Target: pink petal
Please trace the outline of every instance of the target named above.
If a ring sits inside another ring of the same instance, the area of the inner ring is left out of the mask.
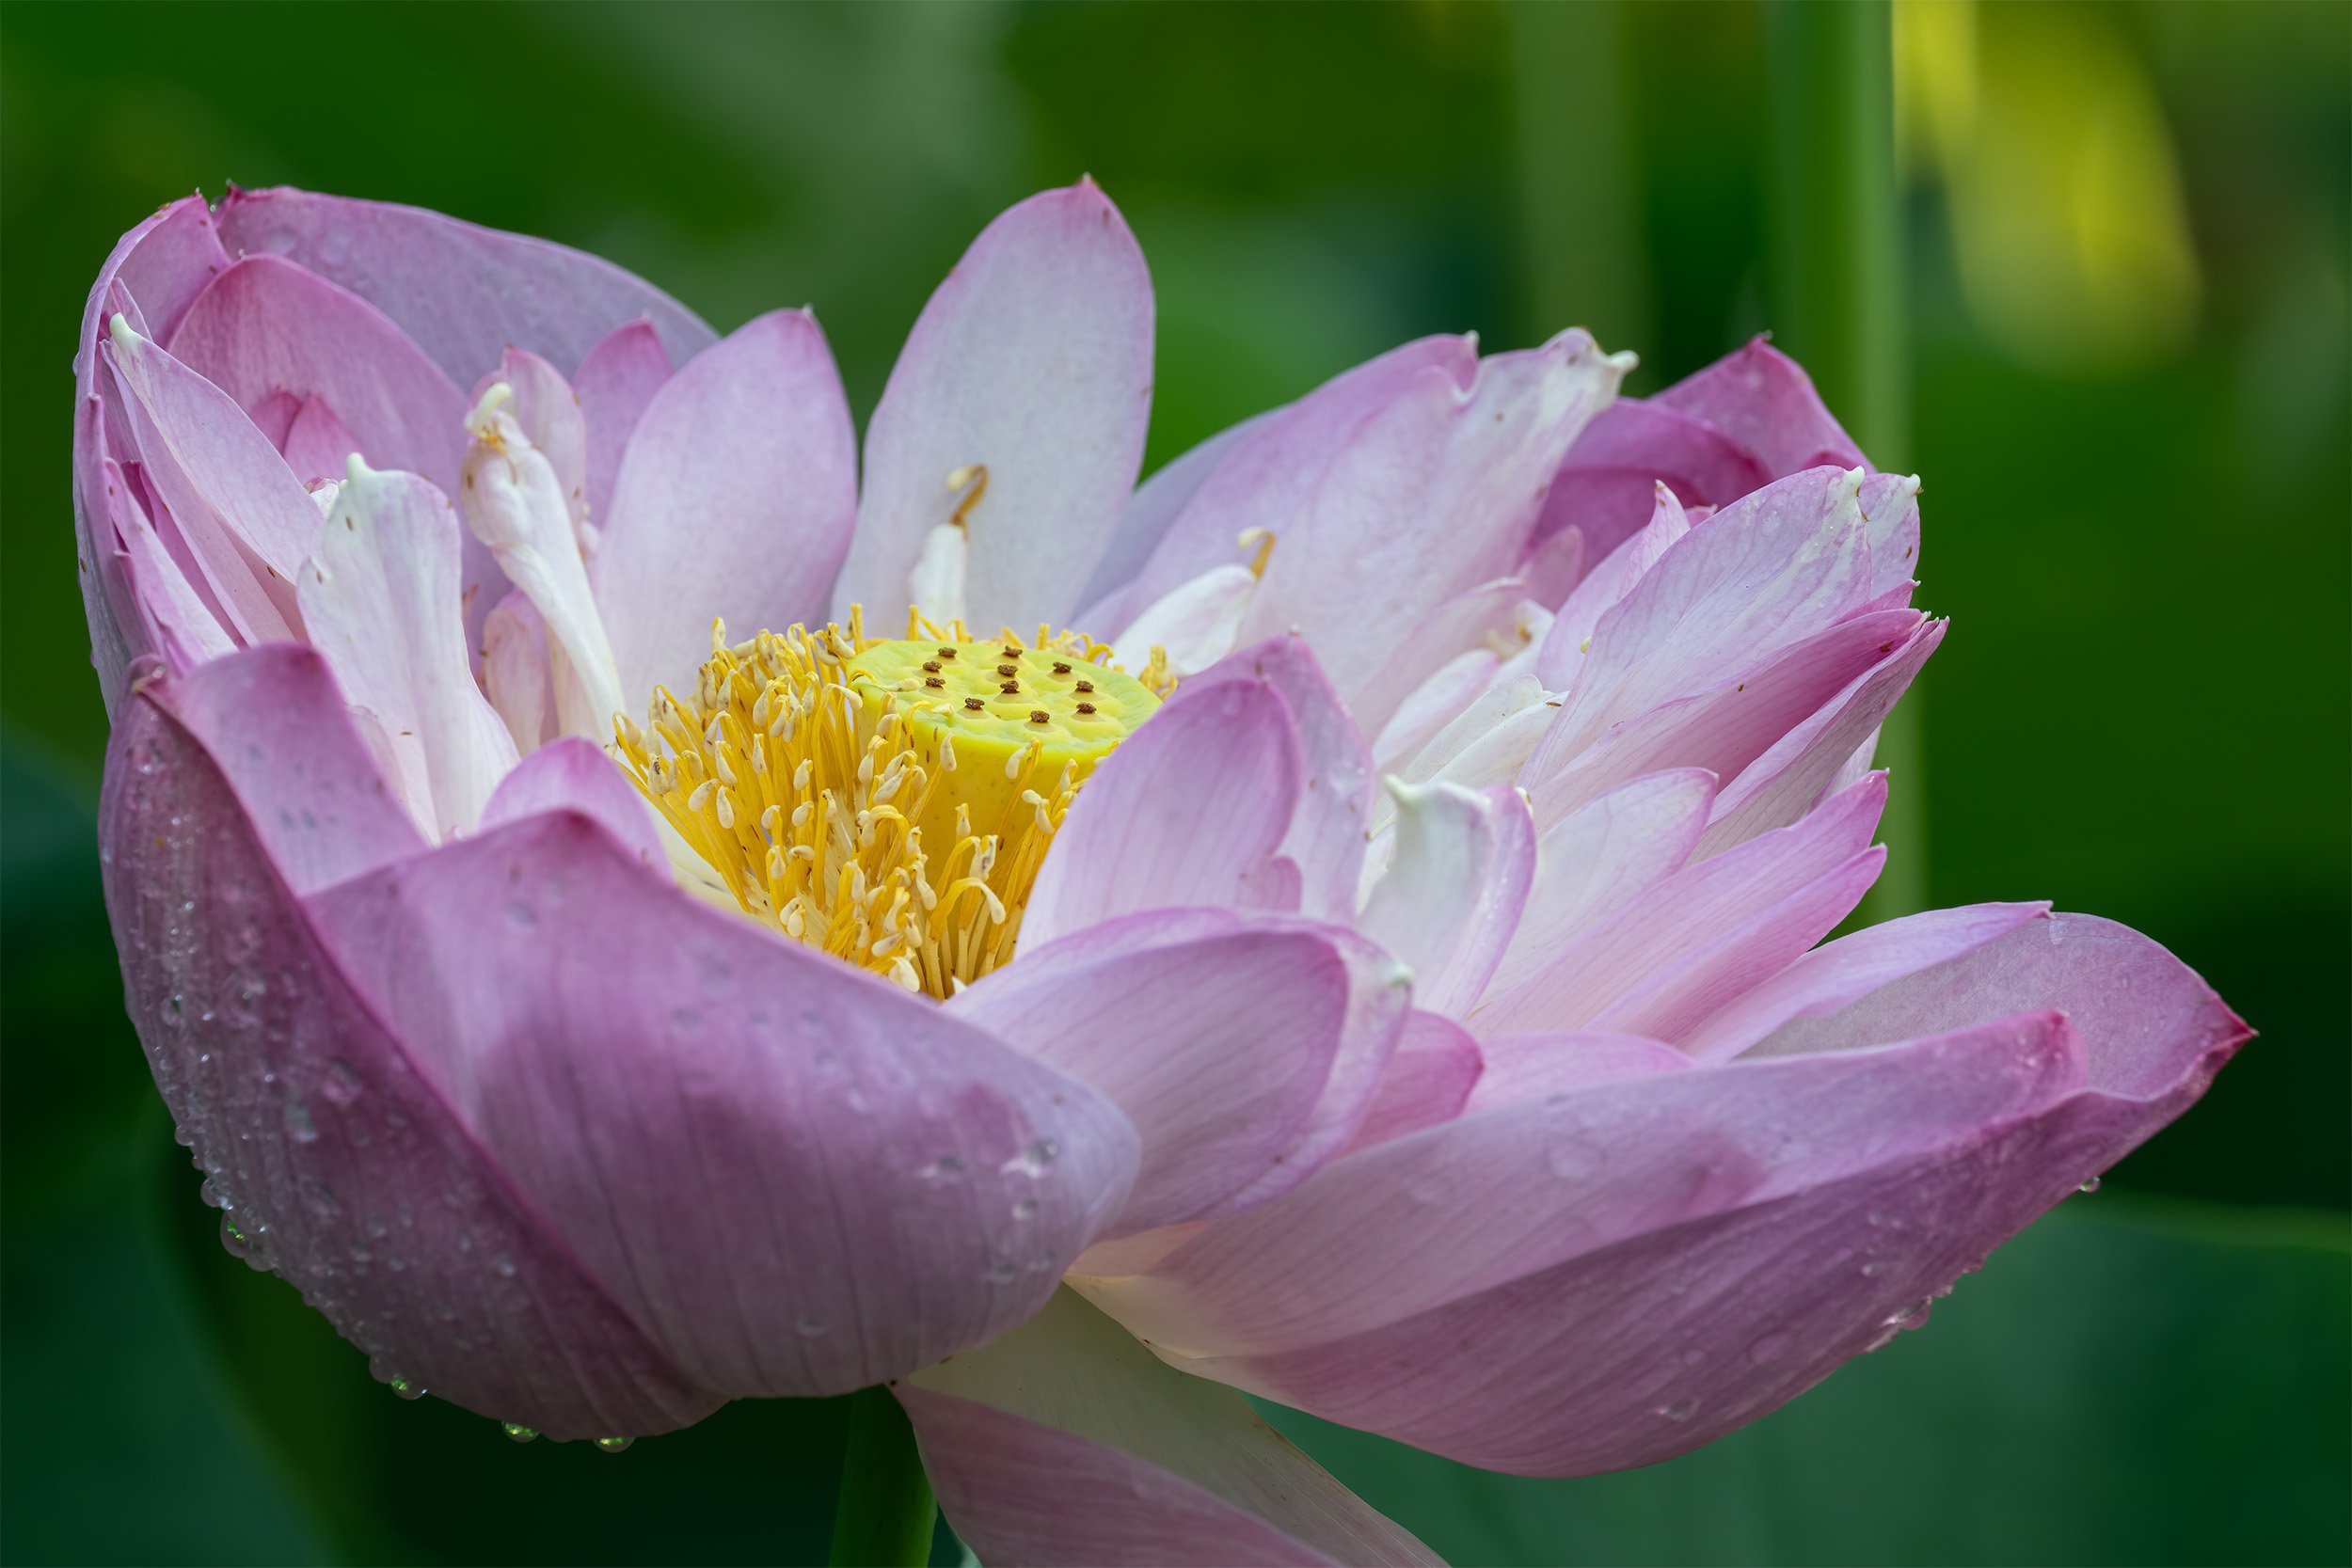
[[[1165,1356],[1292,1403],[1287,1366],[1267,1359],[1295,1354],[1320,1367],[1318,1349],[1427,1314],[1629,1241],[1728,1212],[1769,1205],[1891,1162],[1953,1150],[2078,1088],[2083,1067],[2062,1020],[2046,1013],[1879,1053],[1641,1076],[1486,1110],[1347,1156],[1284,1201],[1209,1227],[1145,1275],[1081,1283],[1089,1296]],[[1393,1369],[1368,1360],[1357,1375],[1371,1398]],[[1467,1370],[1484,1359],[1468,1344],[1431,1357]],[[1663,1313],[1669,1294],[1652,1275],[1647,1285]],[[1518,1360],[1515,1347],[1495,1344],[1493,1358]]]
[[[1658,401],[1621,399],[1597,416],[1567,451],[1545,504],[1534,536],[1542,540],[1574,525],[1583,533],[1596,559],[1603,557],[1642,528],[1651,515],[1655,485],[1663,483],[1687,505],[1725,505],[1776,477],[1728,436],[1704,420]]]
[[[121,565],[145,644],[163,657],[169,672],[179,675],[233,650],[237,644],[151,525],[120,467],[109,458],[101,463],[97,476],[107,520],[106,535],[122,552]]]
[[[1023,921],[1022,941],[1031,946],[1129,912],[1182,906],[1252,908],[1249,891],[1281,846],[1300,790],[1301,752],[1287,705],[1272,685],[1253,678],[1184,686],[1089,777],[1058,831],[1039,873]]]
[[[185,677],[147,688],[147,703],[169,717],[174,729],[204,751],[241,807],[243,816],[277,875],[299,896],[423,851],[428,845],[393,795],[353,722],[347,705],[320,653],[299,644],[274,644],[243,651],[207,663]]]
[[[1973,952],[2049,912],[2047,902],[1986,904],[1916,914],[1858,931],[1809,952],[1765,983],[1755,987],[1698,1026],[1676,1037],[1682,1049],[1695,1059],[1715,1060],[1738,1055],[1791,1020],[1828,1015],[1907,975]]]
[[[659,682],[686,687],[709,653],[712,620],[723,617],[736,639],[820,618],[856,515],[855,446],[837,372],[821,332],[808,313],[790,309],[756,318],[665,381],[643,412],[621,466],[592,571],[627,702],[642,705]]]
[[[640,418],[659,388],[672,375],[673,364],[652,322],[641,319],[621,325],[587,352],[572,380],[587,427],[586,485],[590,517],[600,526],[608,513],[623,453]]]
[[[360,297],[280,257],[251,254],[221,273],[194,303],[165,344],[175,357],[250,410],[278,391],[325,402],[360,445],[335,455],[333,467],[320,477],[338,477],[350,450],[358,450],[373,467],[420,472],[445,491],[453,491],[464,444],[464,393],[391,320]]]
[[[693,899],[579,813],[556,812],[505,826],[330,891],[314,901],[316,925],[365,996],[441,1085],[452,1106],[631,1314],[699,1384],[738,1395],[803,1396],[846,1392],[977,1346],[1037,1311],[1068,1264],[1121,1206],[1137,1160],[1135,1131],[1101,1096],[891,986]]]
[[[1418,1011],[1411,1013],[1351,1149],[1366,1148],[1453,1118],[1466,1108],[1485,1069],[1485,1054],[1479,1042],[1449,1020],[1434,1013]]]
[[[112,372],[143,471],[169,508],[215,596],[231,618],[230,629],[248,642],[293,639],[300,623],[293,584],[319,532],[319,513],[283,460],[230,397],[126,325],[97,351]]]
[[[1418,1541],[1356,1497],[1259,1418],[1231,1391],[1169,1370],[1073,1293],[1063,1291],[1038,1317],[985,1349],[904,1380],[894,1388],[913,1421],[927,1471],[961,1540],[991,1564],[1437,1563]]]
[[[1572,331],[1539,350],[1488,356],[1466,381],[1432,366],[1416,374],[1402,396],[1360,426],[1328,466],[1297,519],[1278,540],[1243,637],[1296,628],[1315,648],[1343,697],[1378,670],[1399,627],[1415,626],[1433,608],[1482,581],[1506,576],[1521,556],[1552,475],[1576,432],[1612,399],[1628,362],[1601,355],[1587,335]]]
[[[607,261],[543,240],[482,228],[419,208],[347,198],[281,187],[251,192],[230,189],[216,216],[222,240],[231,251],[280,256],[360,295],[396,323],[456,385],[468,385],[510,345],[525,345],[568,372],[606,333],[640,316],[651,319],[675,359],[690,358],[715,340],[708,327],[668,295]]]
[[[279,447],[290,469],[306,484],[341,480],[350,456],[362,450],[358,439],[323,398],[312,396],[297,404]]]
[[[1125,221],[1091,180],[1021,201],[988,226],[934,293],[909,337],[869,425],[857,531],[834,600],[837,610],[860,602],[880,624],[892,622],[911,601],[907,580],[930,531],[947,523],[959,501],[947,476],[973,465],[987,468],[986,495],[966,513],[970,555],[966,605],[974,627],[1027,626],[1069,619],[1135,483],[1140,464],[1152,387],[1153,304],[1147,268]]]
[[[597,746],[579,737],[562,737],[535,751],[502,779],[482,814],[481,831],[558,811],[578,812],[593,818],[644,864],[665,876],[670,863],[649,806],[633,784]]]
[[[1886,798],[1883,776],[1875,776],[1815,810],[1804,821],[1666,877],[1557,953],[1512,990],[1490,991],[1472,1019],[1481,1035],[1598,1028],[1664,1037],[1663,1022],[1694,1024],[1735,994],[1794,958],[1841,919],[1875,876],[1883,852],[1865,849]]]
[[[158,652],[151,626],[151,611],[142,606],[143,594],[157,591],[152,583],[143,591],[136,582],[128,552],[117,535],[116,509],[131,500],[127,495],[119,500],[109,496],[108,486],[122,470],[107,451],[105,408],[99,396],[86,395],[77,398],[73,430],[72,499],[77,563],[91,646],[91,661],[110,721],[117,710],[134,660]],[[208,612],[217,624],[222,616],[209,604]]]
[[[1444,784],[1391,784],[1398,808],[1394,859],[1364,905],[1360,927],[1413,971],[1416,1006],[1451,1018],[1465,1016],[1483,994],[1516,930],[1532,884],[1536,860],[1535,832],[1525,802],[1508,786],[1473,791]]]
[[[1126,1207],[1108,1234],[1125,1234],[1194,1218],[1266,1173],[1295,1143],[1322,1094],[1342,1043],[1351,986],[1346,959],[1329,938],[1311,930],[1265,928],[1234,917],[1219,917],[1208,931],[1183,914],[1172,928],[1165,913],[1130,916],[1034,949],[1025,942],[1019,960],[955,996],[946,1010],[1101,1091],[1124,1111],[1141,1136],[1144,1157]]]
[[[306,768],[303,720],[347,732],[339,702],[308,716],[264,699],[333,695],[314,654],[281,646],[232,656],[128,705],[115,735],[100,816],[107,898],[124,964],[128,1004],[162,1092],[255,1261],[274,1269],[328,1316],[385,1379],[401,1377],[475,1412],[567,1438],[658,1433],[693,1423],[722,1402],[658,1349],[459,1121],[317,940],[302,905],[281,876],[288,845],[317,872],[320,849],[343,840],[330,822],[294,834],[289,821],[266,848],[253,827],[297,809],[277,765]],[[241,801],[207,752],[273,751],[248,767]],[[177,723],[157,698],[222,723],[207,741]],[[348,797],[321,792],[312,797],[323,815]]]
[[[1304,766],[1303,785],[1278,852],[1301,871],[1299,911],[1319,920],[1350,925],[1355,917],[1365,831],[1373,798],[1373,767],[1364,736],[1330,685],[1310,644],[1292,634],[1242,649],[1186,683],[1187,689],[1200,689],[1230,678],[1263,680],[1280,695],[1294,723]]]
[[[1755,456],[1769,477],[1776,478],[1825,464],[1844,468],[1867,466],[1857,445],[1830,414],[1802,367],[1760,338],[1659,393],[1652,402],[1713,426]],[[1707,499],[1720,505],[1737,497],[1710,497]]]

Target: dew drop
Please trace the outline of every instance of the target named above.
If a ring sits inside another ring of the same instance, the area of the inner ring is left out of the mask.
[[[2079,1184],[2077,1191],[2083,1194],[2092,1194],[2098,1192],[2102,1184],[2102,1178],[2098,1175],[2092,1175]]]
[[[501,1423],[502,1430],[511,1440],[519,1443],[527,1443],[534,1440],[538,1435],[537,1431],[524,1424],[510,1421]]]
[[[990,1268],[987,1277],[991,1283],[1003,1284],[1011,1282],[1018,1275],[1018,1268],[1009,1260],[999,1260]]]
[[[935,1182],[945,1182],[959,1180],[966,1170],[965,1162],[958,1155],[950,1153],[942,1155],[919,1170],[918,1175],[924,1180]]]
[[[635,1442],[633,1437],[623,1435],[602,1437],[596,1439],[596,1446],[599,1450],[609,1453],[619,1453],[627,1450]]]
[[[389,1381],[389,1387],[399,1397],[405,1400],[413,1401],[422,1398],[428,1390],[423,1385],[405,1377],[395,1375]]]
[[[308,1104],[299,1094],[289,1085],[284,1103],[283,1119],[289,1134],[296,1143],[305,1145],[314,1142],[319,1135]]]
[[[1656,1413],[1668,1420],[1679,1422],[1688,1420],[1697,1410],[1699,1402],[1694,1398],[1684,1398],[1657,1408]]]
[[[501,1250],[494,1255],[492,1261],[492,1269],[500,1276],[505,1278],[514,1278],[518,1271],[518,1265],[509,1253]]]
[[[242,1259],[251,1260],[251,1248],[247,1236],[230,1216],[224,1213],[220,1222],[220,1235],[223,1246],[232,1255]]]
[[[364,1083],[359,1074],[349,1063],[338,1059],[328,1063],[321,1085],[321,1091],[327,1100],[338,1107],[347,1107],[356,1101],[364,1091]]]
[[[1040,1204],[1036,1198],[1023,1198],[1014,1205],[1011,1212],[1015,1220],[1024,1222],[1034,1219],[1040,1212]]]

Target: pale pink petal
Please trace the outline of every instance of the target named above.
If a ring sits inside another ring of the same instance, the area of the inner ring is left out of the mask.
[[[575,521],[587,521],[587,428],[581,399],[562,374],[547,360],[526,350],[509,348],[495,369],[479,379],[470,395],[469,406],[477,404],[493,385],[503,383],[512,390],[507,406],[525,437],[546,457]]]
[[[2152,942],[2106,922],[2064,916],[2030,923],[1987,947],[1906,979],[1829,1019],[1799,1021],[1782,1033],[1829,1054],[1667,1075],[1556,1101],[1564,1114],[1586,1106],[1629,1134],[1645,1121],[1605,1097],[1627,1094],[1657,1105],[1661,1138],[1690,1161],[1678,1175],[1624,1172],[1657,1194],[1708,1184],[1708,1171],[1744,1153],[1772,1164],[1772,1176],[1692,1221],[1653,1227],[1472,1299],[1299,1352],[1201,1365],[1219,1378],[1482,1466],[1535,1474],[1578,1474],[1657,1462],[1742,1426],[1910,1326],[2002,1241],[2185,1110],[2249,1034],[2210,990]],[[1848,1067],[1851,1077],[1776,1081],[1743,1076],[1751,1067],[1826,1064]],[[1867,1050],[1870,1040],[1958,1023],[1951,1033]],[[2031,994],[2043,1008],[1971,1025]],[[1475,1136],[1478,1117],[1419,1136]],[[1589,1179],[1614,1184],[1613,1149]],[[1581,1214],[1590,1199],[1554,1197]],[[1266,1225],[1279,1208],[1235,1224]],[[1729,1132],[1728,1151],[1702,1129]]]
[[[1591,746],[1610,726],[1676,697],[1704,689],[1727,673],[1776,648],[1803,640],[1860,610],[1872,596],[1867,526],[1857,504],[1864,475],[1821,468],[1775,483],[1690,530],[1598,621],[1556,735],[1545,742],[1545,756],[1555,768]]]
[[[1121,914],[1175,906],[1251,907],[1248,889],[1281,847],[1300,788],[1303,762],[1288,707],[1270,682],[1244,678],[1201,685],[1188,683],[1089,776],[1056,835],[1034,886],[1022,925],[1024,943],[1041,943]]]
[[[693,899],[580,812],[555,811],[468,838],[314,898],[314,924],[355,983],[531,1203],[548,1216],[628,1313],[698,1384],[741,1397],[843,1393],[975,1347],[1036,1312],[1068,1264],[1121,1204],[1137,1158],[1134,1130],[1096,1093],[882,981]]]
[[[1494,654],[1497,668],[1504,661],[1502,649],[1520,650],[1531,635],[1532,613],[1549,618],[1538,606],[1530,606],[1535,593],[1524,577],[1515,575],[1475,586],[1432,609],[1420,624],[1393,641],[1375,671],[1357,680],[1350,693],[1350,710],[1365,729],[1377,734],[1422,687],[1467,651],[1484,650]],[[1581,547],[1581,536],[1570,537],[1565,552],[1573,556]]]
[[[1122,632],[1138,608],[1172,590],[1178,581],[1163,572],[1156,586],[1138,577],[1175,521],[1235,447],[1259,426],[1281,413],[1278,408],[1227,428],[1161,467],[1141,483],[1130,499],[1080,600],[1084,606],[1072,624],[1105,640]],[[1226,548],[1214,553],[1203,570],[1235,562],[1243,555],[1237,532]]]
[[[1285,635],[1243,649],[1186,683],[1187,689],[1200,689],[1227,679],[1241,678],[1266,682],[1281,696],[1296,733],[1304,768],[1300,792],[1278,852],[1300,872],[1299,911],[1315,919],[1348,925],[1354,920],[1367,821],[1373,801],[1374,774],[1365,737],[1333,689],[1311,646],[1302,638]]]
[[[262,254],[246,256],[226,270],[198,297],[165,344],[173,356],[250,410],[278,391],[326,403],[372,466],[421,473],[446,492],[453,489],[464,447],[465,393],[390,319],[358,295],[282,258]],[[324,476],[339,477],[345,451]]]
[[[1035,949],[1025,942],[1019,960],[951,998],[946,1010],[1100,1090],[1125,1112],[1142,1138],[1142,1163],[1125,1209],[1107,1234],[1116,1236],[1195,1218],[1264,1174],[1297,1139],[1326,1085],[1341,1045],[1351,987],[1347,960],[1327,936],[1311,929],[1272,927],[1226,915],[1204,932],[1193,917],[1146,913],[1105,924]]]
[[[1241,622],[1257,589],[1257,577],[1245,565],[1229,565],[1214,568],[1141,609],[1116,643],[1115,656],[1123,668],[1140,669],[1148,662],[1154,648],[1162,650],[1168,673],[1180,678],[1204,670],[1232,652]]]
[[[1080,1282],[1088,1296],[1179,1367],[1198,1362],[1216,1377],[1279,1369],[1236,1367],[1228,1359],[1308,1352],[1406,1321],[1639,1237],[1739,1209],[1771,1205],[1866,1169],[1979,1138],[1987,1129],[2039,1111],[2081,1085],[2083,1063],[2056,1014],[2039,1014],[1889,1051],[1699,1071],[1651,1073],[1500,1106],[1348,1155],[1282,1202],[1208,1227],[1145,1275]],[[1356,1373],[1368,1394],[1376,1389],[1388,1369],[1368,1361]],[[1475,1348],[1463,1345],[1432,1359],[1476,1366]],[[1647,1283],[1663,1311],[1667,1294],[1653,1274]]]
[[[1397,809],[1394,857],[1362,911],[1360,928],[1393,953],[1413,974],[1416,1006],[1449,1017],[1463,1017],[1482,995],[1518,924],[1534,874],[1536,835],[1525,802],[1508,786],[1472,791],[1444,783],[1418,785],[1391,784]]]
[[[479,1414],[569,1439],[649,1433],[689,1425],[713,1411],[724,1396],[691,1381],[646,1335],[462,1125],[375,1008],[355,993],[285,879],[290,850],[308,876],[350,847],[336,816],[357,786],[319,767],[319,741],[342,734],[344,757],[358,748],[315,654],[284,645],[237,654],[130,701],[116,730],[100,812],[107,902],[125,965],[127,1003],[159,1087],[253,1261],[279,1273],[367,1354],[378,1378],[400,1378]],[[204,713],[213,734],[203,740],[167,717],[163,702]],[[233,794],[215,758],[261,750]],[[288,819],[266,847],[254,830],[281,815]],[[297,829],[291,817],[314,809],[324,820]]]
[[[1829,1015],[1906,975],[1975,951],[2049,912],[2047,902],[1986,904],[1918,913],[1858,931],[1809,952],[1770,979],[1749,990],[1697,1026],[1674,1037],[1684,1052],[1696,1059],[1712,1060],[1739,1055],[1793,1019]]]
[[[1704,859],[1763,832],[1796,822],[1820,800],[1847,787],[1871,768],[1870,752],[1880,725],[1941,641],[1948,622],[1926,622],[1898,649],[1855,680],[1750,765],[1718,796],[1709,825],[1693,854]]]
[[[1573,684],[1601,615],[1620,602],[1674,543],[1679,541],[1692,526],[1684,508],[1673,492],[1661,483],[1652,489],[1649,521],[1607,554],[1572,590],[1550,622],[1537,659],[1536,672],[1549,689],[1566,691]]]
[[[1231,1390],[1172,1371],[1075,1295],[1064,1291],[1039,1316],[986,1348],[903,1380],[895,1388],[914,1423],[922,1456],[950,1523],[972,1551],[991,1564],[1432,1564],[1438,1561],[1414,1538],[1363,1503],[1264,1423]]]
[[[481,831],[555,811],[575,811],[593,817],[642,863],[667,876],[669,861],[649,805],[628,776],[597,746],[579,737],[561,737],[531,753],[501,782],[482,813]]]
[[[1191,454],[1148,485],[1155,512],[1167,505],[1175,515],[1152,518],[1160,535],[1123,599],[1126,613],[1215,566],[1251,560],[1255,542],[1271,534],[1276,548],[1297,527],[1335,462],[1346,454],[1363,429],[1410,394],[1427,372],[1457,384],[1469,384],[1478,372],[1474,338],[1438,336],[1413,341],[1334,377],[1296,402],[1226,433],[1215,449],[1194,449],[1216,459],[1205,473],[1190,466]]]
[[[673,370],[671,358],[651,321],[642,319],[621,325],[588,351],[571,380],[587,425],[586,482],[590,518],[600,526],[608,513],[623,453],[642,414]]]
[[[838,610],[854,602],[886,624],[910,603],[907,580],[925,538],[959,507],[948,476],[974,467],[986,468],[985,494],[964,514],[971,547],[967,612],[976,628],[1060,624],[1072,614],[1136,480],[1148,420],[1152,370],[1152,293],[1142,255],[1120,215],[1091,180],[1019,202],[984,230],[930,299],[903,348],[868,428],[857,530],[834,603]]]
[[[1594,1028],[1657,1035],[1645,1022],[1650,1007],[1693,1006],[1734,975],[1766,965],[1756,980],[1792,959],[1836,924],[1867,888],[1883,853],[1865,849],[1885,800],[1884,776],[1875,775],[1793,825],[1662,879],[1534,968],[1528,977],[1510,990],[1491,989],[1471,1022],[1481,1035]],[[1725,994],[1686,1022],[1693,1024],[1729,998]]]
[[[467,418],[470,441],[459,493],[469,531],[537,611],[546,631],[558,730],[603,742],[612,736],[614,717],[629,707],[585,561],[578,514],[549,456],[532,440],[515,415],[513,388],[495,382]]]
[[[519,755],[527,756],[559,734],[545,620],[526,594],[516,589],[492,609],[485,620],[482,657],[484,692],[506,724]]]
[[[1859,614],[1770,653],[1757,662],[1737,664],[1706,689],[1668,702],[1616,725],[1578,755],[1561,757],[1548,744],[1564,732],[1554,731],[1530,758],[1527,768],[1537,816],[1553,820],[1623,782],[1669,768],[1698,768],[1729,781],[1740,773],[1846,689],[1895,654],[1916,635],[1926,617],[1904,608]]]
[[[1243,636],[1296,628],[1314,645],[1344,698],[1385,662],[1391,639],[1448,599],[1483,581],[1506,576],[1520,559],[1552,474],[1575,433],[1612,399],[1629,360],[1603,355],[1581,330],[1534,351],[1488,356],[1466,382],[1434,366],[1416,374],[1401,396],[1360,426],[1331,462],[1288,532],[1280,531]]]
[[[681,369],[654,393],[629,439],[591,572],[629,709],[640,712],[658,682],[682,688],[709,654],[712,621],[723,617],[737,639],[820,618],[856,515],[855,447],[839,378],[822,333],[807,312],[788,309],[758,317]]]
[[[1454,1117],[1469,1104],[1485,1069],[1486,1057],[1481,1044],[1453,1022],[1435,1013],[1411,1012],[1351,1148],[1362,1148]]]
[[[294,639],[301,623],[294,588],[295,574],[310,554],[319,531],[319,513],[277,451],[231,400],[118,318],[112,339],[98,348],[100,359],[111,368],[143,473],[169,508],[211,590],[230,618],[230,628],[247,642]]]
[[[310,641],[326,657],[348,701],[381,724],[396,766],[404,801],[429,836],[437,839],[473,829],[496,784],[516,764],[516,743],[471,678],[459,588],[463,531],[454,510],[439,491],[416,474],[369,469],[356,454],[322,532],[318,550],[299,578],[300,604]]]
[[[1464,1109],[1466,1115],[1661,1073],[1697,1070],[1693,1059],[1670,1044],[1640,1036],[1579,1031],[1555,1034],[1493,1036],[1479,1042],[1486,1067]]]
[[[543,240],[483,228],[422,209],[278,187],[250,192],[231,188],[217,213],[221,240],[234,253],[280,255],[363,297],[397,324],[456,385],[468,385],[511,345],[527,346],[567,372],[610,331],[640,316],[651,319],[675,359],[690,358],[715,340],[709,328],[665,293],[605,260]]]
[[[1715,781],[1704,772],[1685,768],[1630,782],[1544,829],[1538,840],[1537,865],[1519,925],[1489,986],[1494,994],[1511,990],[1549,963],[1574,940],[1637,895],[1683,866],[1706,826]]]

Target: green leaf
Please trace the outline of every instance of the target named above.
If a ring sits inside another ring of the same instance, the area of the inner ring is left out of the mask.
[[[1267,1417],[1352,1486],[1455,1563],[2149,1563],[2344,1561],[2352,1552],[2352,1445],[2344,1420],[2352,1374],[2352,1283],[2344,1218],[2111,1197],[2077,1197],[1997,1253],[1916,1331],[1846,1368],[1772,1417],[1695,1453],[1645,1470],[1554,1481],[1492,1475],[1276,1408]]]

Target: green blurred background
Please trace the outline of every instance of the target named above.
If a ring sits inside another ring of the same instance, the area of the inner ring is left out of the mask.
[[[0,540],[1,1135],[0,1556],[11,1561],[821,1561],[843,1421],[837,1403],[751,1403],[614,1459],[580,1446],[513,1448],[488,1421],[389,1396],[292,1291],[223,1253],[128,1028],[96,881],[91,816],[104,734],[76,592],[68,498],[70,360],[86,289],[117,233],[177,193],[282,182],[419,203],[602,251],[660,282],[723,329],[770,306],[815,302],[862,414],[932,283],[1003,204],[1089,170],[1123,207],[1153,263],[1162,330],[1151,462],[1412,334],[1475,327],[1500,347],[1577,322],[1645,359],[1630,389],[1650,391],[1770,325],[1771,13],[1751,5],[564,7],[83,7],[0,8],[0,457],[8,480]],[[1898,846],[1935,903],[2040,896],[2127,920],[2179,951],[2264,1033],[2188,1118],[1996,1257],[1918,1332],[1713,1449],[1645,1472],[1558,1483],[1489,1478],[1308,1420],[1277,1418],[1344,1478],[1458,1562],[2344,1562],[2348,1540],[2347,982],[2352,470],[2347,439],[2352,8],[2339,4],[1900,7],[1895,29],[1912,420],[1899,462],[1926,475],[1925,603],[1956,624],[1920,689],[1925,843]]]

